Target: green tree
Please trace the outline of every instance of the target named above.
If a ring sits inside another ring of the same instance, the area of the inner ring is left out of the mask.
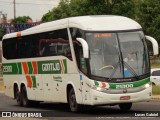
[[[119,15],[128,17],[133,19],[139,22],[142,26],[145,33],[146,34],[152,36],[156,39],[157,39],[160,44],[160,19],[160,11],[159,13],[160,7],[160,0],[114,0],[61,0],[58,6],[54,8],[43,16],[42,21],[45,22],[59,19],[74,16],[93,15]]]
[[[76,0],[61,0],[58,6],[54,8],[43,16],[42,19],[43,22],[45,22],[59,19],[74,16],[92,15],[109,15],[113,14],[124,15],[130,17],[130,16],[134,16],[134,0],[80,0],[82,1]]]
[[[160,26],[160,1],[158,0],[142,0],[138,3],[141,3],[136,7],[138,7],[138,11],[139,11],[137,14],[137,18],[139,19],[137,19],[142,26],[145,32],[145,34],[152,36],[157,40],[160,45],[160,28],[159,30]]]
[[[20,16],[18,17],[14,19],[13,19],[11,23],[16,23],[14,24],[19,23],[28,23],[26,22],[30,19],[33,20],[28,16]]]
[[[68,17],[72,16],[70,14],[70,8],[69,4],[70,4],[69,0],[61,0],[58,6],[54,8],[50,11],[44,15],[43,14],[42,21],[45,22],[46,22],[59,19],[67,17]]]

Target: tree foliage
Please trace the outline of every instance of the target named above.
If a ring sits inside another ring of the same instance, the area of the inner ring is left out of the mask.
[[[31,19],[29,16],[20,16],[18,17],[14,19],[13,19],[11,23],[16,23],[14,24],[19,23],[27,23],[28,20]]]
[[[54,8],[43,16],[42,19],[43,22],[46,22],[63,18],[74,16],[92,15],[106,15],[113,14],[124,15],[130,17],[134,14],[134,9],[131,8],[134,8],[134,5],[132,0],[80,0],[82,1],[76,0],[61,0],[58,6]],[[131,9],[129,12],[128,9]]]
[[[158,0],[151,0],[153,1],[148,0],[144,0],[140,2],[139,7],[139,11],[141,11],[137,14],[138,18],[137,16],[139,22],[142,26],[146,34],[147,34],[154,37],[154,38],[158,40],[159,44],[160,42],[160,28],[159,30],[160,26],[160,1]]]
[[[42,19],[43,22],[46,22],[55,20],[68,17],[74,16],[93,15],[119,15],[128,17],[133,19],[139,22],[142,26],[145,32],[145,34],[152,36],[160,42],[160,0],[61,0],[58,6],[54,8],[43,16]]]

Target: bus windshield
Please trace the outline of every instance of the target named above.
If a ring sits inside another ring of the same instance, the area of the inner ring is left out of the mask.
[[[98,32],[86,33],[86,40],[89,46],[90,56],[90,65],[91,75],[99,77],[110,78],[121,78],[136,77],[149,73],[149,63],[147,49],[146,44],[144,41],[144,35],[142,31],[137,31],[135,32],[115,32],[117,33]]]

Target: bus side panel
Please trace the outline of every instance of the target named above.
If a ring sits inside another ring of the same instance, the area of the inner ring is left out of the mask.
[[[27,95],[29,100],[36,100],[36,94],[35,96],[36,90],[36,88],[33,88],[27,87]]]
[[[35,90],[36,88],[35,92],[35,96],[37,101],[43,101],[44,100],[44,96],[43,83],[42,75],[41,74],[37,74],[36,77],[36,86]]]
[[[14,82],[15,77],[14,76],[12,77],[4,75],[3,74],[4,87],[4,91],[6,96],[8,96],[12,98],[14,98],[14,94],[13,90]]]
[[[42,74],[43,86],[43,94],[44,92],[43,96],[44,96],[43,100],[45,101],[49,101],[56,102],[56,99],[55,101],[56,97],[57,96],[55,96],[57,91],[56,90],[56,85],[54,81],[52,76],[50,75],[52,74],[44,74],[43,76]]]
[[[83,101],[81,88],[80,79],[79,73],[75,74],[69,74],[68,76],[66,75],[63,77],[65,78],[64,81],[65,84],[62,85],[66,85],[62,87],[63,94],[64,93],[66,93],[66,99],[68,94],[69,96],[69,92],[67,95],[67,85],[71,85],[73,88],[75,92],[77,103],[82,104],[82,100]],[[63,101],[63,98],[62,99]]]
[[[4,75],[3,79],[4,78],[5,93],[5,95],[9,96],[10,97],[14,98],[14,84],[15,82],[18,86],[19,90],[20,90],[22,84],[24,84],[27,90],[28,99],[31,100],[35,100],[35,88],[31,88],[27,86],[27,83],[25,79],[26,79],[24,75]]]
[[[44,82],[49,81],[47,82],[51,84],[50,85],[49,89],[51,89],[51,91],[49,91],[46,89],[48,93],[46,94],[50,94],[51,95],[46,95],[46,97],[48,96],[53,98],[49,98],[49,101],[56,102],[60,102],[65,103],[69,102],[67,100],[67,86],[68,84],[72,85],[73,89],[74,88],[76,95],[77,101],[78,103],[82,103],[82,95],[80,90],[81,90],[80,78],[79,73],[74,62],[68,59],[66,59],[67,61],[66,66],[68,67],[64,68],[67,70],[66,73],[56,74],[50,74],[50,76],[48,80],[46,80],[47,76],[43,78],[43,82],[46,81]],[[44,95],[47,93],[45,91]],[[44,86],[46,86],[45,83]],[[62,59],[61,57],[60,59]]]

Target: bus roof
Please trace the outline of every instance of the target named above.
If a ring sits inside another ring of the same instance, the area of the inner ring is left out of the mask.
[[[72,17],[58,20],[41,24],[37,26],[30,28],[20,32],[22,36],[38,33],[50,31],[54,30],[59,29],[70,27],[73,27],[78,28],[83,30],[92,31],[119,31],[130,30],[141,29],[141,26],[135,21],[129,18],[121,16],[107,15],[95,15],[91,16],[84,16]],[[17,37],[17,33],[20,33],[18,32],[14,33],[13,33],[5,35],[3,38],[4,39],[8,38]]]

